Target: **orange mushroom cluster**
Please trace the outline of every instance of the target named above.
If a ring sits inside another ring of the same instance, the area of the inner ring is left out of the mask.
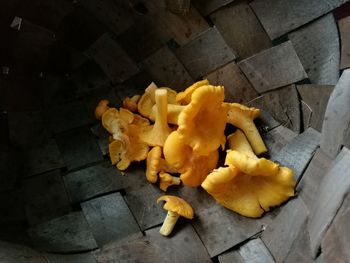
[[[250,108],[243,105],[224,101],[224,87],[211,85],[207,80],[201,80],[179,93],[169,88],[158,88],[154,82],[150,84],[142,95],[136,95],[124,99],[122,109],[108,108],[108,101],[102,100],[97,106],[95,112],[96,118],[102,121],[102,125],[110,134],[109,154],[112,164],[121,170],[127,169],[132,162],[146,160],[146,179],[151,183],[159,183],[160,190],[167,191],[168,186],[182,184],[192,187],[197,187],[201,186],[221,204],[227,208],[247,217],[259,217],[271,207],[279,205],[293,195],[295,183],[292,170],[257,156],[268,151],[254,123],[254,119],[260,115],[260,109]],[[226,141],[229,145],[224,167],[218,167],[219,152],[225,150]],[[226,138],[225,130],[228,125],[232,125],[238,128],[236,132]]]

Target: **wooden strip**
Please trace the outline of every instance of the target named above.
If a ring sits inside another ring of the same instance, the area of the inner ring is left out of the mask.
[[[95,140],[88,127],[83,127],[81,128],[75,129],[65,133],[56,136],[56,140],[61,153],[63,157],[65,163],[69,170],[71,170],[85,165],[103,160],[103,157]]]
[[[183,90],[188,86],[192,84],[193,80],[185,68],[167,46],[165,46],[153,54],[142,62],[144,68],[149,75],[152,76],[153,80],[158,86],[163,87],[161,86],[169,87],[178,91]]]
[[[74,100],[74,101],[53,105],[49,108],[43,111],[44,116],[49,129],[54,133],[59,133],[65,131],[85,125],[92,123],[95,119],[91,115],[87,114],[83,101],[79,100]]]
[[[12,190],[10,191],[2,192],[0,195],[0,208],[1,214],[0,223],[6,223],[20,221],[25,221],[26,219],[24,207],[24,202],[22,194],[23,193],[19,190]]]
[[[307,130],[310,126],[311,128],[312,111],[311,107],[305,102],[302,100],[300,101],[302,116],[302,120],[303,130]]]
[[[21,16],[19,17],[24,17],[30,21],[50,29],[56,30],[59,26],[61,22],[68,13],[72,11],[74,7],[73,3],[65,1],[58,1],[60,2],[49,0],[37,0],[39,1],[23,2],[21,3],[16,11],[16,15]],[[42,12],[38,12],[38,10],[42,10]]]
[[[86,0],[78,3],[83,6],[87,9],[96,17],[106,25],[113,33],[117,35],[123,32],[131,26],[135,20],[136,14],[131,7],[128,1],[124,0],[115,1],[111,0],[103,1],[103,2],[91,0]]]
[[[238,63],[239,66],[257,91],[260,93],[275,89],[280,87],[285,86],[308,77],[290,41],[288,41],[277,46],[271,48],[244,60]]]
[[[350,241],[350,232],[349,223],[350,209],[349,211],[350,203],[350,195],[348,194],[343,203],[326,234],[322,241],[322,251],[324,262],[337,262],[343,260],[350,259],[350,252],[348,248],[348,245]]]
[[[209,74],[204,77],[208,79],[212,85],[223,85],[225,88],[225,101],[232,102],[245,103],[252,100],[258,96],[258,94],[252,86],[239,68],[235,62],[231,62],[221,68],[220,68]]]
[[[303,226],[307,219],[308,213],[306,206],[300,198],[298,198],[289,201],[281,210],[280,212],[266,228],[262,235],[262,239],[277,262],[283,262],[297,237],[302,230],[303,232]]]
[[[81,52],[83,52],[93,43],[104,33],[108,30],[106,26],[101,23],[89,10],[85,8],[80,5],[76,5],[72,12],[66,15],[59,28],[57,34],[63,42]]]
[[[250,7],[247,0],[243,1],[235,2],[216,11],[210,15],[210,17],[223,37],[226,42],[232,49],[236,51],[240,60],[251,56],[271,47],[272,47],[271,41]]]
[[[283,147],[281,151],[280,151],[276,160],[278,162],[283,166],[286,166],[294,170],[294,177],[297,182],[300,179],[303,173],[314,153],[319,144],[320,138],[320,134],[311,127],[304,132],[296,137]]]
[[[271,160],[279,159],[278,158],[279,153],[283,147],[297,136],[298,135],[291,130],[281,125],[266,133],[262,133],[262,137],[268,149],[268,154]]]
[[[8,223],[1,223],[0,226],[0,237],[1,241],[12,242],[10,243],[24,245],[28,246],[32,246],[31,241],[27,233],[28,224],[24,221],[19,221],[21,222],[16,221],[18,222]]]
[[[261,0],[254,0],[251,5],[271,39],[274,39],[283,35],[315,19],[320,16],[329,12],[347,1],[348,0],[335,0],[330,2],[326,0],[318,1],[320,0],[296,0],[292,1],[284,0],[273,0],[269,1]]]
[[[309,122],[310,126],[320,132],[322,131],[322,125],[324,118],[324,116],[330,95],[334,88],[334,86],[326,85],[313,85],[305,84],[303,85],[298,85],[297,88],[302,100],[311,108],[312,113],[311,118]]]
[[[305,202],[306,206],[310,209],[314,204],[316,197],[317,199],[320,184],[330,168],[332,160],[320,149],[318,149],[312,159],[309,165],[303,175],[297,187],[297,192],[299,193],[299,197]]]
[[[181,47],[176,50],[176,55],[179,59],[184,65],[190,74],[194,79],[201,77],[210,72],[218,68],[235,59],[237,57],[232,50],[227,45],[221,35],[215,27],[209,29],[200,35],[189,43]]]
[[[189,12],[190,6],[190,0],[185,0],[169,1],[170,0],[166,1],[166,6],[167,10],[168,10],[172,13],[177,14],[184,15]]]
[[[173,5],[180,1],[158,0],[149,0],[144,2],[150,13],[151,11],[152,16],[155,16],[159,24],[163,24],[170,37],[171,36],[179,45],[184,45],[209,28],[208,24],[205,20],[199,13],[196,8],[190,5],[187,13],[183,14],[175,14],[168,10],[169,3]]]
[[[341,55],[340,68],[342,69],[349,68],[350,66],[350,36],[350,16],[348,16],[338,21],[339,30],[341,42]]]
[[[349,169],[350,159],[350,151],[344,147],[336,159],[332,162],[332,166],[322,181],[315,197],[313,206],[310,209],[310,216],[308,224],[309,234],[310,232],[310,241],[313,257],[317,254],[320,245],[325,232],[332,221],[346,194],[350,188],[350,173]]]
[[[68,174],[64,176],[64,181],[68,192],[70,196],[73,203],[77,203],[108,192],[116,191],[122,189],[123,185],[123,177],[117,169],[108,162],[103,162],[103,163],[95,165],[91,167],[73,172]]]
[[[49,49],[54,42],[55,38],[54,32],[42,27],[32,23],[27,20],[23,19],[21,23],[20,29],[13,47],[13,55],[10,67],[12,72],[21,72],[28,75],[28,72],[33,72],[38,74],[41,72],[43,72],[47,62],[49,53]]]
[[[38,249],[42,249],[48,252],[62,253],[69,252],[77,252],[89,250],[97,248],[97,245],[86,220],[81,212],[73,212],[66,215],[41,224],[34,227],[29,228],[28,232],[34,244]]]
[[[82,210],[91,228],[91,230],[98,245],[102,246],[114,240],[121,239],[131,234],[137,233],[140,231],[138,226],[120,193],[115,193],[100,197],[81,203]]]
[[[163,47],[166,42],[171,39],[171,37],[163,24],[159,22],[159,18],[153,14],[149,13],[138,18],[134,24],[126,31],[118,37],[118,42],[121,46],[134,61],[139,62],[143,60],[158,50]]]
[[[338,31],[337,26],[332,13],[327,15],[300,29],[289,34],[288,36],[292,43],[309,78],[312,83],[318,84],[335,85],[339,78],[339,68],[340,52]]]
[[[100,150],[103,155],[107,155],[109,152],[109,137],[110,135],[101,124],[97,124],[93,126],[90,129],[92,133],[95,137],[98,144]]]
[[[257,262],[273,263],[275,262],[265,245],[260,238],[256,238],[258,239],[253,239],[249,241],[243,245],[236,251],[236,250],[224,253],[224,254],[219,256],[219,262],[221,263],[236,262],[248,262],[255,263],[253,262],[259,263]]]
[[[96,62],[103,70],[109,78],[113,81],[122,82],[138,72],[139,70],[137,66],[121,47],[120,47],[118,43],[112,39],[111,34],[105,33],[94,43],[92,44],[86,52],[88,56],[92,57]]]
[[[197,234],[193,228],[189,223],[184,220],[180,219],[177,223],[171,235],[171,238],[165,237],[159,234],[160,227],[153,228],[145,232],[150,242],[155,247],[160,259],[158,262],[173,262],[175,258],[177,262],[212,262],[209,256],[207,251]]]
[[[49,138],[51,139],[44,140],[37,144],[32,146],[27,146],[23,148],[23,156],[26,160],[24,164],[24,176],[29,176],[46,172],[64,167],[64,162],[56,142],[53,138]]]
[[[222,7],[234,1],[232,0],[205,0],[207,1],[199,0],[193,0],[193,3],[203,16],[205,16]]]
[[[350,69],[344,71],[339,81],[335,87],[333,92],[330,97],[326,111],[322,129],[321,143],[321,147],[324,151],[328,155],[333,158],[338,154],[340,148],[344,141],[344,136],[350,125],[350,89],[348,88],[350,84]]]
[[[48,262],[46,263],[97,263],[96,259],[94,257],[91,253],[78,254],[72,255],[67,255],[49,254],[45,253],[43,255]]]
[[[126,200],[141,229],[144,230],[157,225],[163,222],[164,218],[164,213],[161,204],[157,204],[156,201],[158,197],[164,194],[157,186],[147,183],[146,179],[144,174],[142,179],[143,185],[144,186],[126,189]],[[129,176],[133,176],[132,174]]]
[[[300,131],[300,126],[301,122],[300,117],[300,104],[297,91],[295,85],[290,85],[280,89],[268,92],[263,95],[266,103],[265,103],[269,111],[274,118],[283,125],[297,133],[301,132]]]
[[[49,108],[53,104],[57,104],[70,101],[76,99],[77,87],[72,78],[67,76],[59,76],[51,74],[44,74],[42,78],[42,84],[43,104],[44,108]]]
[[[100,250],[93,252],[93,253],[98,262],[140,262],[151,263],[160,262],[160,258],[159,253],[156,249],[155,244],[151,243],[146,236],[138,235],[131,235],[121,240],[116,241],[105,246]]]
[[[205,246],[210,256],[213,257],[242,242],[261,231],[261,227],[256,220],[243,217],[217,204],[205,209],[200,210],[196,210],[197,219],[192,222],[197,232]]]
[[[284,262],[288,263],[303,262],[314,262],[313,258],[311,254],[310,244],[310,240],[308,231],[307,226],[307,222],[305,222],[303,226],[302,225],[301,230],[298,235],[289,251],[289,252]]]
[[[55,171],[39,175],[22,182],[22,186],[27,219],[30,225],[36,225],[64,215],[71,211],[70,203],[61,174],[59,170],[55,170]]]
[[[0,241],[0,248],[1,246],[0,255],[0,261],[2,262],[15,263],[13,262],[23,263],[27,262],[32,263],[47,263],[47,262],[43,256],[39,254],[40,253],[28,247],[17,245],[11,243]]]
[[[260,131],[261,132],[266,132],[270,130],[275,128],[281,124],[276,120],[274,118],[270,113],[268,109],[267,104],[266,97],[264,96],[260,96],[249,102],[246,105],[250,107],[254,107],[260,109],[261,111],[260,115],[255,119],[255,123]]]

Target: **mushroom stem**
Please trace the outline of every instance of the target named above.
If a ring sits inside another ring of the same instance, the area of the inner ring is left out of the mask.
[[[168,211],[167,215],[159,232],[160,234],[164,236],[168,236],[172,231],[179,217],[180,216],[176,213],[171,211]]]
[[[167,107],[167,122],[173,124],[177,125],[178,123],[178,119],[179,115],[186,106],[182,105],[172,104],[168,104]],[[157,111],[157,107],[155,104],[152,108],[152,114],[154,117]]]
[[[252,147],[253,148],[256,155],[263,154],[261,153],[267,152],[267,149],[257,128],[252,120],[247,120],[241,127],[245,134]]]

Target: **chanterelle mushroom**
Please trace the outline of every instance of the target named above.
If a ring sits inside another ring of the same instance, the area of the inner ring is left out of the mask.
[[[221,167],[215,170],[207,176],[201,186],[221,204],[227,208],[247,217],[259,217],[271,207],[279,205],[295,194],[294,193],[295,182],[293,178],[293,171],[286,167],[282,167],[270,161],[259,159],[255,156],[246,138],[242,140],[245,136],[239,129],[231,139],[231,144],[237,146],[236,150],[229,151],[225,163],[228,167]],[[247,151],[249,148],[249,154]]]
[[[180,178],[184,185],[192,187],[196,187],[200,185],[206,177],[217,165],[219,155],[217,150],[212,151],[206,155],[199,155],[193,152],[193,150],[190,146],[185,144],[177,131],[173,131],[168,137],[164,145],[163,153],[164,151],[165,160],[181,174]]]
[[[163,207],[164,209],[168,211],[167,215],[160,230],[160,234],[164,236],[168,236],[172,231],[179,217],[182,216],[189,219],[193,219],[194,215],[194,212],[192,208],[186,201],[181,198],[174,196],[169,195],[165,195],[163,196],[162,196],[157,199],[157,204],[161,201],[165,201],[166,202]]]
[[[254,119],[259,116],[260,110],[256,108],[250,108],[245,106],[238,103],[225,103],[225,107],[226,107],[228,111],[227,116],[227,122],[241,129],[244,133],[251,145],[256,155],[258,155],[267,151],[267,149],[261,137],[259,132],[254,123]]]
[[[181,112],[178,119],[178,132],[182,140],[193,149],[193,152],[200,155],[206,155],[218,149],[220,145],[224,147],[225,141],[225,137],[224,133],[227,117],[227,109],[223,106],[224,96],[224,86],[216,86],[206,85],[198,88],[192,93],[191,101]]]
[[[139,95],[135,95],[130,98],[131,97],[125,97],[123,101],[123,107],[131,111],[132,112],[136,112],[137,110],[138,101],[140,100],[141,96]]]
[[[161,158],[162,152],[162,148],[158,146],[154,146],[149,152],[147,156],[147,160],[146,177],[148,181],[152,183],[156,183],[158,178],[158,173],[162,171],[163,172],[177,173],[177,171],[168,164],[165,159]]]
[[[159,187],[162,191],[166,192],[168,187],[174,185],[180,185],[181,181],[179,177],[176,177],[164,172],[160,172],[159,175]]]
[[[183,91],[178,93],[176,96],[176,102],[180,103],[183,105],[189,104],[191,100],[191,97],[194,91],[200,87],[205,85],[209,85],[209,81],[206,79],[204,79],[193,84],[187,88]]]
[[[101,120],[102,116],[110,107],[108,106],[109,102],[108,100],[100,100],[96,108],[95,109],[95,116],[97,120]]]
[[[165,141],[169,134],[170,134],[171,130],[168,125],[167,120],[167,89],[157,89],[155,93],[155,98],[157,109],[156,117],[154,125],[145,127],[140,135],[141,140],[151,146],[163,146]]]

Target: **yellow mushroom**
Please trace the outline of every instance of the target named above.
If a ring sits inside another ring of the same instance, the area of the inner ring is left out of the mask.
[[[158,88],[155,84],[155,83],[152,82],[146,89],[144,94],[142,96],[138,102],[137,107],[140,114],[145,117],[153,121],[155,120],[155,116],[152,112],[152,108],[155,104],[156,103],[155,98],[155,93]],[[176,102],[176,91],[173,90],[169,88],[163,88],[167,90],[167,103],[175,104]]]
[[[95,116],[97,120],[101,120],[102,116],[109,108],[108,103],[109,105],[109,101],[107,100],[100,100],[96,108],[95,109]]]
[[[238,103],[225,103],[225,107],[228,109],[227,116],[227,122],[237,127],[243,131],[251,145],[256,155],[259,155],[267,151],[267,149],[253,120],[260,115],[260,110],[256,108],[250,108],[245,106]]]
[[[160,234],[164,236],[168,236],[172,231],[179,217],[182,216],[189,219],[193,219],[194,215],[194,212],[192,208],[186,201],[181,198],[174,196],[169,195],[166,195],[162,196],[157,199],[157,203],[164,201],[166,202],[163,207],[164,209],[168,211],[167,215],[160,230]]]
[[[167,122],[170,124],[178,125],[178,118],[182,110],[187,106],[175,104],[168,104],[167,107]],[[152,108],[152,115],[151,119],[154,118],[155,115],[157,110],[157,106],[155,104]]]
[[[231,137],[231,144],[236,146],[236,150],[239,154],[235,154],[227,157],[225,163],[228,167],[221,167],[215,170],[207,176],[201,186],[221,204],[227,208],[247,217],[260,217],[265,211],[269,211],[270,207],[279,205],[294,195],[294,189],[295,183],[292,170],[286,167],[282,167],[270,161],[262,161],[255,156],[252,149],[249,150],[247,146],[250,145],[246,139],[242,141],[243,133],[238,130],[239,135]]]
[[[112,134],[112,140],[109,145],[109,151],[111,162],[120,170],[125,170],[129,166],[132,161],[140,161],[146,159],[149,149],[148,145],[140,140],[140,133],[145,126],[146,121],[141,117],[121,107],[119,111],[115,108],[111,108],[105,112],[102,117],[102,124],[108,132]]]
[[[172,167],[161,157],[162,153],[162,148],[158,146],[154,146],[149,152],[147,156],[147,160],[146,177],[148,181],[152,183],[156,183],[158,179],[158,173],[160,172],[164,172],[177,173],[177,171]]]
[[[136,112],[137,110],[137,106],[139,99],[140,101],[141,96],[139,95],[135,95],[130,98],[131,97],[125,97],[123,101],[123,107],[131,111],[132,112]]]
[[[162,191],[166,192],[168,187],[174,185],[180,185],[181,181],[179,177],[177,177],[173,176],[168,173],[162,172],[160,172],[159,175],[159,187]]]
[[[204,79],[193,84],[187,88],[182,92],[179,92],[176,97],[176,102],[177,102],[183,105],[186,105],[190,103],[193,92],[197,89],[202,86],[209,85],[209,81],[206,79]]]
[[[172,130],[168,127],[167,118],[167,89],[157,89],[155,93],[155,99],[157,107],[157,111],[154,125],[149,126],[145,127],[140,135],[141,140],[151,146],[163,146],[165,141]]]
[[[170,134],[165,143],[163,151],[164,152],[165,160],[181,174],[180,178],[184,185],[192,187],[196,187],[200,185],[204,180],[209,173],[216,167],[218,160],[218,150],[215,150],[207,155],[199,155],[193,152],[192,148],[184,143],[177,131],[175,131]]]
[[[192,93],[191,101],[181,112],[178,119],[178,132],[183,142],[191,147],[194,153],[201,155],[207,155],[218,149],[220,145],[224,148],[225,142],[225,137],[224,132],[226,124],[227,114],[227,107],[223,107],[224,93],[224,86],[216,86],[206,85],[198,88]]]

